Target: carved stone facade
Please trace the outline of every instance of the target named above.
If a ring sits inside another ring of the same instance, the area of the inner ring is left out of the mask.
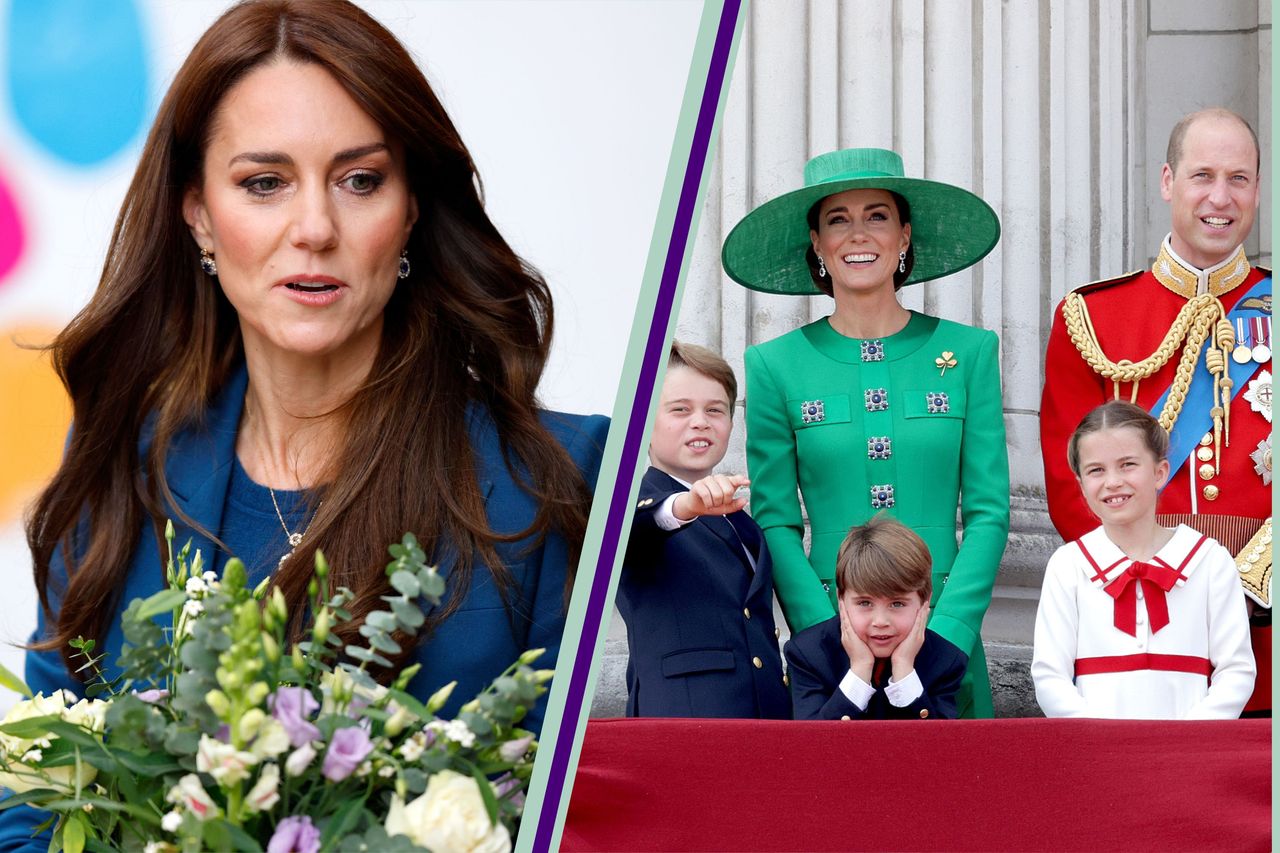
[[[1270,0],[1234,0],[1213,5],[1192,0],[897,0],[753,0],[738,51],[675,336],[719,350],[742,377],[743,350],[831,312],[831,300],[759,294],[740,287],[724,276],[718,257],[724,236],[751,208],[798,185],[807,158],[831,149],[860,146],[891,147],[903,156],[907,173],[972,188],[996,209],[1003,225],[1002,241],[979,266],[902,292],[906,307],[998,331],[1002,346],[1003,399],[1012,476],[1012,531],[984,630],[999,715],[1037,713],[1027,674],[1032,628],[1044,563],[1059,541],[1045,513],[1037,420],[1043,376],[1043,350],[1055,305],[1074,286],[1149,265],[1169,227],[1158,183],[1168,132],[1179,116],[1205,106],[1224,105],[1247,117],[1259,132],[1263,155],[1263,199],[1258,221],[1246,248],[1252,260],[1270,267],[1271,27]],[[625,693],[625,629],[614,618],[593,714],[620,714]],[[746,468],[740,405],[738,426],[722,470],[742,471]]]

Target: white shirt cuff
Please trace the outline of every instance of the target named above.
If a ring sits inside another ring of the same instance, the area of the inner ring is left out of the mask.
[[[697,519],[682,520],[675,516],[673,510],[674,501],[682,493],[677,492],[668,496],[654,512],[654,521],[660,529],[668,531],[677,530]]]
[[[890,703],[896,707],[906,707],[919,698],[924,692],[923,686],[914,668],[905,678],[898,682],[894,682],[891,677],[886,685],[885,692]]]
[[[860,710],[865,711],[875,690],[872,686],[863,680],[850,669],[844,676],[839,684],[839,688],[846,698]]]

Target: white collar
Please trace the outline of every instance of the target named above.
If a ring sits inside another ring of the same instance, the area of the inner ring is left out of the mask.
[[[1135,562],[1110,540],[1104,527],[1100,526],[1075,542],[1084,557],[1080,567],[1087,580],[1096,587],[1104,587],[1121,575]],[[1179,524],[1170,540],[1153,556],[1151,562],[1168,566],[1178,572],[1179,577],[1175,585],[1182,586],[1202,561],[1208,549],[1206,545],[1213,540],[1185,525]]]

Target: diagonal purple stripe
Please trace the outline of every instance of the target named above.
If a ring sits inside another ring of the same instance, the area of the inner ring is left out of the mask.
[[[582,634],[569,677],[570,681],[533,846],[535,853],[548,851],[562,795],[574,737],[584,700],[591,660],[599,633],[612,568],[618,548],[622,524],[630,497],[631,476],[639,459],[641,441],[647,420],[647,401],[651,398],[659,366],[663,360],[662,346],[671,317],[682,262],[690,236],[690,228],[725,78],[729,55],[740,10],[740,0],[725,0],[715,39],[691,147],[636,390],[636,395],[627,429],[601,547],[584,618]]]

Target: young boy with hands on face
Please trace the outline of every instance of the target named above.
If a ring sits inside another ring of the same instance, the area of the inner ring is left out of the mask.
[[[627,715],[650,717],[791,718],[791,705],[782,668],[772,610],[773,589],[771,561],[759,527],[743,509],[747,501],[737,490],[750,484],[746,476],[713,473],[727,450],[738,383],[731,368],[720,356],[702,347],[674,342],[653,428],[649,454],[651,463],[642,480],[615,603],[627,626],[629,650]]]
[[[897,520],[878,515],[865,525],[851,529],[837,555],[838,615],[793,635],[785,650],[791,680],[795,718],[824,720],[957,718],[956,698],[968,661],[967,654],[927,628],[932,588],[932,560],[922,539]]]

